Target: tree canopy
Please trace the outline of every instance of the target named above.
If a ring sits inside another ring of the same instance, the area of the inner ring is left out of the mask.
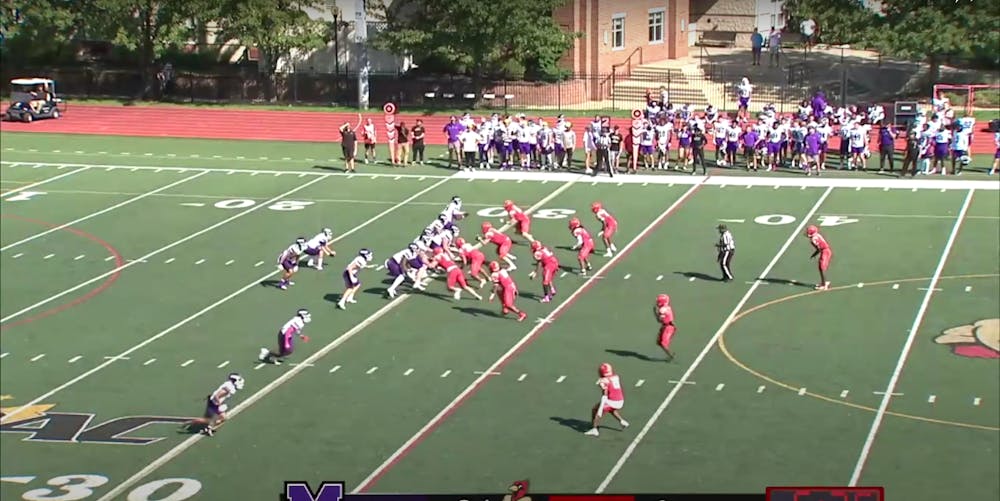
[[[511,68],[522,68],[526,73],[549,78],[559,75],[558,61],[572,46],[576,34],[565,31],[555,21],[550,14],[566,0],[506,0],[502,2],[475,0],[452,0],[448,2],[428,2],[397,0],[387,14],[388,28],[372,39],[376,47],[398,54],[411,55],[418,65],[430,62],[436,62],[478,78],[509,74]]]
[[[790,14],[789,24],[797,29],[799,22],[806,19],[812,19],[820,26],[820,42],[831,45],[864,43],[869,39],[877,23],[877,14],[866,7],[861,0],[786,0],[785,9]]]
[[[220,0],[217,6],[215,18],[220,29],[220,35],[225,39],[239,39],[244,45],[259,47],[268,72],[273,73],[276,69],[279,58],[290,55],[293,49],[308,50],[323,47],[328,39],[333,36],[326,22],[311,19],[304,9],[308,8],[318,10],[323,9],[326,3],[320,0]]]

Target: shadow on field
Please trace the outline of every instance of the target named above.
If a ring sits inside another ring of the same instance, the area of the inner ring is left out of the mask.
[[[629,350],[607,349],[606,348],[605,352],[621,357],[630,358],[634,358],[640,360],[654,362],[658,362],[662,360],[653,358],[641,353]]]
[[[488,317],[501,318],[501,315],[492,310],[488,310],[483,308],[476,307],[472,307],[454,306],[453,309],[466,314],[471,315],[475,317],[481,317],[483,316]]]
[[[581,433],[588,431],[592,427],[591,423],[580,419],[573,418],[551,417],[549,419],[560,425]]]
[[[722,281],[720,277],[711,276],[704,273],[698,272],[685,272],[677,271],[673,274],[681,275],[687,278],[694,278],[700,280],[717,282]]]
[[[338,167],[322,165],[313,165],[312,169],[318,169],[327,171],[340,172],[347,172],[346,167]]]
[[[757,278],[762,282],[770,284],[781,285],[789,285],[798,287],[809,288],[810,290],[814,286],[811,284],[800,282],[796,280],[792,280],[780,278]]]
[[[280,281],[276,280],[265,280],[261,282],[260,281],[260,285],[264,287],[276,287],[279,285]]]

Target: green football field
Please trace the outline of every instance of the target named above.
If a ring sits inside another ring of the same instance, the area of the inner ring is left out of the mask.
[[[807,177],[717,171],[711,176],[644,175],[592,178],[570,173],[456,172],[432,165],[414,167],[360,166],[357,176],[340,172],[337,145],[3,134],[0,172],[0,390],[4,414],[0,434],[0,499],[95,500],[275,499],[285,480],[341,480],[357,492],[501,492],[514,480],[529,477],[536,492],[762,492],[767,485],[885,485],[888,499],[996,500],[1000,494],[1000,183],[981,174],[901,180],[874,174]],[[528,279],[530,252],[517,238],[519,305],[530,315],[523,324],[499,315],[497,303],[453,300],[441,281],[420,292],[386,299],[384,269],[364,270],[357,304],[338,311],[342,269],[361,247],[374,249],[377,265],[411,241],[458,194],[471,216],[460,224],[467,238],[487,219],[498,225],[503,200],[512,199],[533,213],[533,235],[555,249],[566,271],[556,278],[559,293],[551,304],[538,303],[542,286]],[[567,220],[576,215],[595,234],[598,226],[588,207],[599,200],[621,221],[615,257],[594,256],[591,276],[576,275]],[[274,288],[276,256],[298,236],[312,236],[325,226],[334,229],[337,254],[322,271],[303,267],[289,291]],[[625,384],[627,429],[606,417],[600,437],[583,436],[600,390],[594,385],[600,362],[612,363]],[[243,374],[247,386],[230,401],[230,420],[213,438],[181,432],[179,423],[202,413],[205,398],[232,372]],[[257,363],[258,348],[273,346],[277,329],[300,308],[311,310],[310,339],[281,367]],[[653,299],[669,292],[677,317],[676,360],[666,363],[657,345]],[[816,224],[834,248],[831,291],[815,291],[816,269],[803,229]],[[736,238],[735,282],[721,283],[714,248],[719,223],[727,223]]]

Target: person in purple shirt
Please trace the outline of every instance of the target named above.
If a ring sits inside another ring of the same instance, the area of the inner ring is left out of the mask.
[[[814,126],[810,125],[807,129],[807,133],[804,139],[804,151],[806,159],[806,167],[807,176],[812,174],[819,175],[819,158],[822,147],[822,138]]]
[[[817,91],[813,97],[811,102],[813,117],[817,120],[824,116],[825,110],[828,104],[826,100],[825,93],[822,91]]]
[[[879,172],[884,172],[886,161],[888,160],[889,169],[890,173],[894,171],[894,143],[897,136],[897,132],[893,125],[881,125],[879,132],[879,145],[880,157]]]
[[[457,117],[451,116],[448,124],[445,125],[443,132],[447,135],[449,159],[448,168],[452,167],[453,161],[457,167],[461,159],[461,152],[459,136],[466,128],[459,123]]]
[[[742,142],[743,151],[748,172],[749,170],[757,171],[758,169],[757,144],[760,139],[758,134],[752,126],[748,125],[741,138]]]

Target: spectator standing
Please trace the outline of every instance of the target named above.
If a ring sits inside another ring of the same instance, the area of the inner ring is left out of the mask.
[[[340,127],[342,152],[345,162],[345,172],[355,172],[355,161],[357,150],[357,137],[355,132],[351,127],[349,123],[345,123]]]
[[[772,27],[768,37],[769,59],[769,66],[776,66],[780,67],[781,32],[774,27]]]
[[[805,51],[810,51],[815,42],[817,24],[813,19],[809,18],[804,20],[800,24],[800,32],[804,39]]]
[[[413,163],[425,164],[425,160],[424,156],[425,152],[425,142],[424,144],[426,130],[423,124],[422,120],[418,119],[411,130],[412,148],[412,159]]]
[[[889,173],[894,171],[894,144],[897,134],[895,128],[891,125],[882,124],[879,130],[879,150],[880,154],[879,167],[879,173],[883,173],[887,162],[888,164]]]
[[[476,158],[478,152],[479,136],[475,131],[475,125],[462,131],[458,137],[459,146],[462,153],[462,163],[459,167],[470,171],[475,168]]]
[[[572,169],[573,155],[577,142],[577,137],[576,133],[572,128],[572,123],[566,121],[565,126],[565,131],[563,135],[563,145],[565,152],[563,167],[567,169]]]
[[[396,158],[400,166],[405,166],[409,165],[410,153],[411,144],[410,143],[412,131],[406,126],[405,122],[401,122],[396,126],[397,148]]]
[[[752,56],[752,65],[756,66],[760,65],[761,54],[764,43],[763,35],[759,32],[757,28],[754,29],[750,39],[751,40]]]

